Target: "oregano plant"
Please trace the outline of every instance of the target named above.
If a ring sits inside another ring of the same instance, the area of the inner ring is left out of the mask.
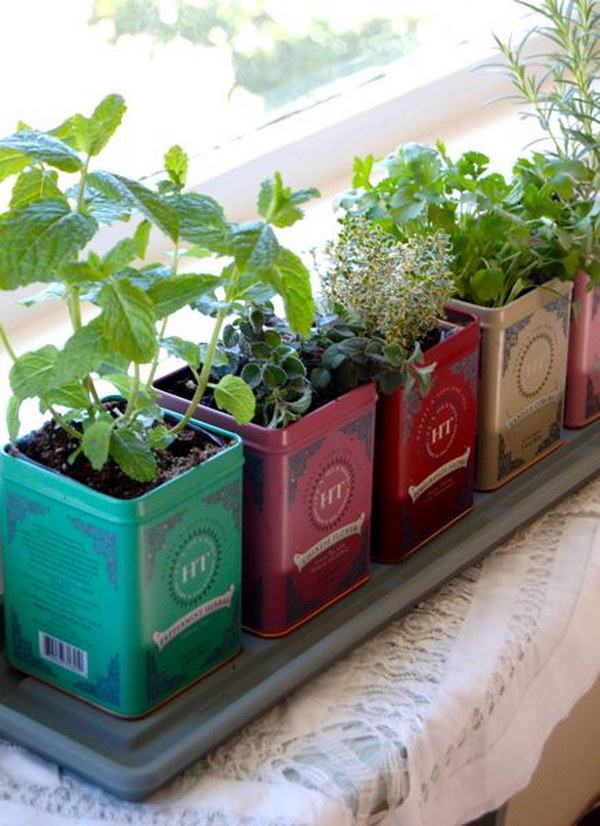
[[[169,447],[187,425],[209,382],[220,333],[228,313],[261,291],[282,296],[291,328],[303,335],[310,329],[314,310],[309,273],[297,256],[279,243],[273,228],[289,226],[302,216],[302,204],[317,193],[313,188],[294,191],[284,186],[279,173],[261,185],[258,201],[259,220],[238,224],[228,221],[221,206],[211,197],[186,189],[188,157],[180,147],[174,146],[165,154],[165,178],[154,187],[95,166],[96,159],[118,127],[126,109],[120,95],[108,95],[88,118],[78,113],[54,129],[43,132],[25,126],[0,142],[0,180],[15,178],[9,208],[0,218],[0,288],[8,291],[42,281],[46,288],[26,302],[59,300],[66,306],[73,331],[61,349],[51,343],[31,352],[17,354],[1,326],[0,337],[12,361],[9,377],[12,394],[7,406],[8,432],[13,442],[19,437],[19,410],[24,399],[37,398],[41,408],[77,443],[69,462],[83,456],[97,471],[113,460],[124,473],[139,482],[150,482],[156,474],[156,452]],[[193,364],[199,390],[182,419],[175,423],[165,421],[152,388],[162,347]],[[204,307],[214,319],[212,336],[205,348],[166,334],[170,317],[189,303]],[[243,422],[253,418],[255,403],[251,388],[240,378],[228,374],[212,387],[218,405]],[[144,263],[151,229],[156,228],[170,241],[170,263]],[[105,225],[128,223],[131,231],[100,256],[92,241]],[[183,259],[203,262],[207,255],[223,261],[220,273],[181,271]],[[122,405],[106,407],[98,383],[114,388],[123,399]]]

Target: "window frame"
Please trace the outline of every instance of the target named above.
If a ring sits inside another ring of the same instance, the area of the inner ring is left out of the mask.
[[[215,197],[223,206],[229,218],[235,221],[253,220],[255,213],[255,200],[260,182],[276,170],[281,172],[286,185],[294,187],[315,186],[327,197],[351,185],[353,159],[371,154],[379,158],[406,141],[432,142],[439,138],[447,141],[456,136],[487,127],[511,114],[517,120],[519,109],[514,103],[488,105],[493,99],[511,96],[513,90],[509,80],[502,74],[485,68],[499,59],[490,44],[470,44],[457,51],[453,65],[441,72],[424,58],[407,59],[394,65],[382,77],[257,130],[201,156],[191,158],[189,177],[193,189]],[[44,302],[25,309],[17,304],[18,299],[36,293],[41,287],[37,285],[4,295],[0,308],[0,323],[10,332],[56,313],[56,305]],[[122,226],[105,227],[96,237],[94,247],[99,252],[109,249],[127,230]],[[148,251],[148,259],[160,257],[167,249],[166,239],[154,231]],[[541,38],[531,38],[524,54],[536,54]],[[516,153],[524,147],[515,145]]]

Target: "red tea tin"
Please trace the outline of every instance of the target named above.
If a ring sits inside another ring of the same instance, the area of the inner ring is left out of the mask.
[[[446,323],[441,324],[442,340],[425,352],[425,365],[435,364],[430,391],[423,396],[416,383],[407,394],[404,387],[389,396],[380,396],[377,411],[377,436],[375,470],[373,558],[382,562],[398,562],[468,511],[473,503],[474,461],[476,430],[479,351],[479,323],[473,315],[448,309]]]
[[[253,424],[238,426],[229,414],[201,406],[196,412],[200,419],[209,423],[226,422],[230,429],[242,436],[244,448],[243,575],[243,627],[262,636],[284,635],[369,579],[369,560],[376,391],[374,384],[366,384],[321,407],[283,429],[269,429]],[[188,402],[168,392],[184,369],[165,377],[155,383],[165,407],[181,411]]]
[[[582,427],[600,416],[600,285],[590,289],[588,276],[581,271],[576,277],[574,286],[572,315],[570,329],[565,408],[565,426],[572,428]]]

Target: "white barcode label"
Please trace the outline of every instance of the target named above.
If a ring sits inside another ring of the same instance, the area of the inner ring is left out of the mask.
[[[39,631],[39,647],[41,656],[45,659],[61,666],[83,677],[87,678],[88,674],[88,656],[86,651],[58,639],[43,632]]]

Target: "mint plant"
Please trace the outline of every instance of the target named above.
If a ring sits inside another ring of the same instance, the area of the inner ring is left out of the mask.
[[[305,335],[310,328],[314,309],[308,272],[298,257],[279,243],[273,228],[289,226],[302,216],[301,204],[318,193],[313,189],[293,191],[283,186],[279,173],[262,184],[258,201],[260,220],[239,224],[228,222],[220,205],[208,196],[185,190],[188,158],[180,147],[172,147],[165,156],[166,177],[153,189],[119,174],[92,168],[92,163],[119,126],[126,107],[120,95],[108,95],[88,118],[78,113],[53,130],[42,132],[25,127],[0,142],[0,181],[15,176],[9,210],[0,216],[0,289],[8,290],[38,282],[49,285],[33,301],[60,299],[67,307],[73,331],[62,350],[51,344],[18,356],[1,326],[0,337],[13,363],[9,375],[12,393],[7,412],[10,439],[16,440],[19,433],[19,409],[24,399],[38,398],[42,409],[78,443],[70,462],[83,455],[97,471],[112,459],[126,475],[140,482],[150,482],[156,474],[155,452],[167,448],[185,428],[208,385],[220,334],[227,314],[258,292],[281,295],[292,330]],[[152,387],[162,346],[192,364],[199,387],[182,419],[174,425],[165,422]],[[203,303],[214,318],[213,334],[205,348],[166,334],[171,315],[191,303]],[[212,387],[217,404],[243,422],[252,419],[255,404],[251,388],[240,378],[227,374]],[[133,229],[101,257],[90,245],[103,225],[129,221]],[[143,263],[152,226],[167,236],[171,244],[170,265]],[[180,272],[183,254],[201,261],[208,255],[224,260],[220,273]],[[109,383],[125,399],[122,408],[105,408],[98,389],[98,380]],[[85,322],[81,307],[89,302],[96,310],[91,320]],[[143,217],[135,226],[134,215]]]

